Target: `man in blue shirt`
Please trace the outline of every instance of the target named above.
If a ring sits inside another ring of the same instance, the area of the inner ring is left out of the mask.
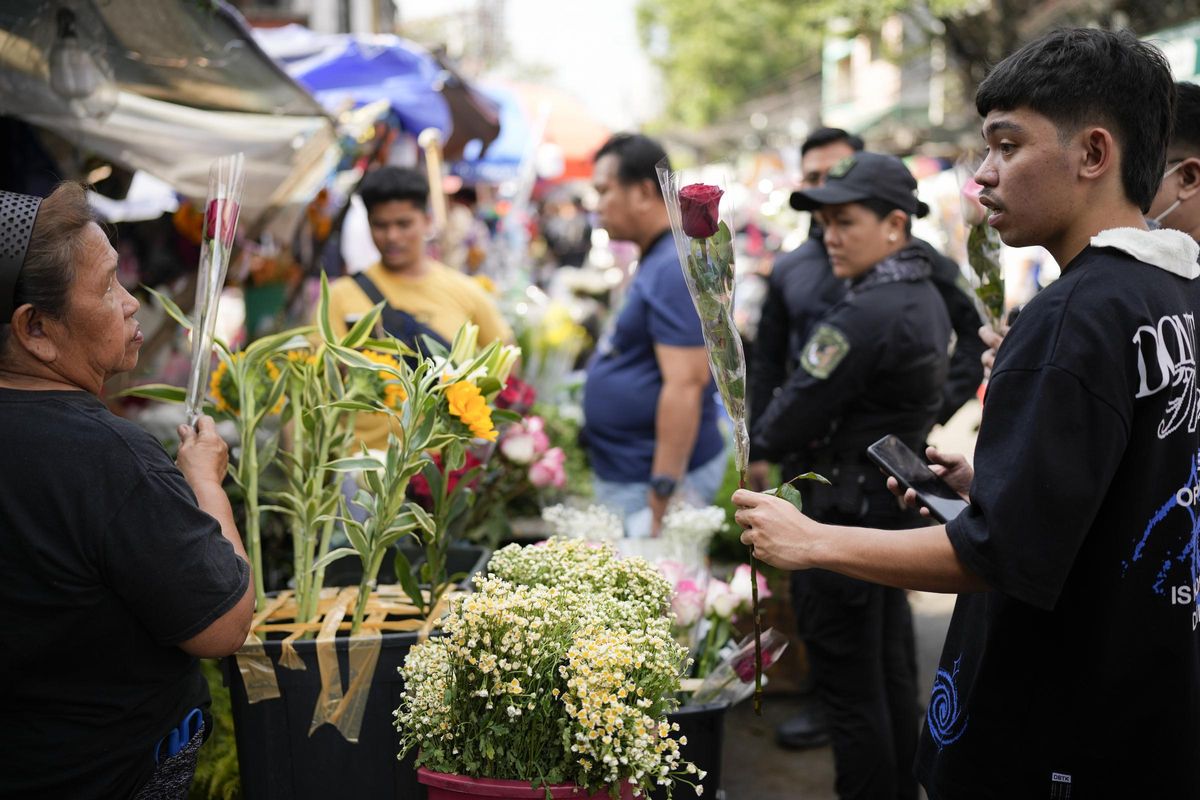
[[[723,477],[725,457],[700,323],[682,274],[654,166],[667,155],[659,144],[640,134],[616,134],[596,154],[593,180],[599,196],[598,219],[613,240],[631,241],[639,247],[641,258],[614,325],[601,342],[588,368],[584,394],[585,440],[594,471],[596,501],[626,514],[630,533],[639,534],[646,526],[635,521],[649,511],[650,532],[656,536],[669,501],[678,493],[691,502],[710,503]]]

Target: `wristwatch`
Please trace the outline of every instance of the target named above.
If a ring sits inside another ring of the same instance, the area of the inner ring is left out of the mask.
[[[668,475],[655,475],[650,478],[649,485],[651,490],[658,498],[663,499],[670,497],[674,492],[678,483],[677,479]]]

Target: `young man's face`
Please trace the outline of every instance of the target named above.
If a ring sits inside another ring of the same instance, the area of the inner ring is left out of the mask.
[[[407,200],[392,200],[375,205],[367,214],[373,242],[380,253],[383,266],[389,271],[402,272],[413,270],[420,266],[424,253],[425,240],[429,225],[428,217],[424,209]]]
[[[983,187],[979,199],[989,211],[988,223],[997,230],[1005,243],[1016,247],[1036,245],[1052,247],[1065,232],[1070,222],[1082,209],[1078,208],[1077,176],[1067,147],[1060,139],[1058,128],[1047,118],[1027,108],[1005,111],[993,110],[985,118],[982,131],[988,154],[973,177]]]

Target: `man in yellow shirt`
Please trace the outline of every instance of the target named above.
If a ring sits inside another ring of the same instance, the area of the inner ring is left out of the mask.
[[[386,166],[369,173],[361,184],[360,194],[366,208],[372,239],[382,259],[362,273],[337,279],[330,287],[330,320],[335,332],[343,336],[350,326],[382,299],[388,302],[382,319],[385,330],[414,348],[423,347],[423,335],[449,344],[461,326],[469,321],[479,327],[479,344],[512,340],[512,333],[489,294],[474,280],[426,256],[425,245],[431,224],[427,210],[429,187],[424,175],[415,169]],[[357,427],[359,437],[372,449],[386,449],[387,427],[385,415],[360,415]]]

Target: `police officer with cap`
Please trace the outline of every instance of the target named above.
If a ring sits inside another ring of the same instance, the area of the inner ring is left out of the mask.
[[[899,508],[880,473],[866,458],[866,446],[887,434],[894,434],[915,450],[920,449],[943,404],[942,391],[948,372],[951,325],[943,300],[931,282],[932,264],[927,250],[911,238],[911,218],[929,210],[916,196],[916,182],[902,162],[888,155],[860,151],[834,164],[823,187],[799,191],[797,202],[820,221],[833,275],[846,283],[845,294],[812,327],[800,351],[798,365],[753,424],[751,435],[755,457],[776,461],[790,458],[830,478],[832,486],[800,482],[806,513],[822,522],[899,529],[923,524],[912,511]],[[835,758],[837,795],[843,800],[917,797],[911,770],[918,734],[915,657],[911,615],[904,592],[819,570],[793,573],[792,584],[800,631],[806,642],[817,695],[828,715]]]

